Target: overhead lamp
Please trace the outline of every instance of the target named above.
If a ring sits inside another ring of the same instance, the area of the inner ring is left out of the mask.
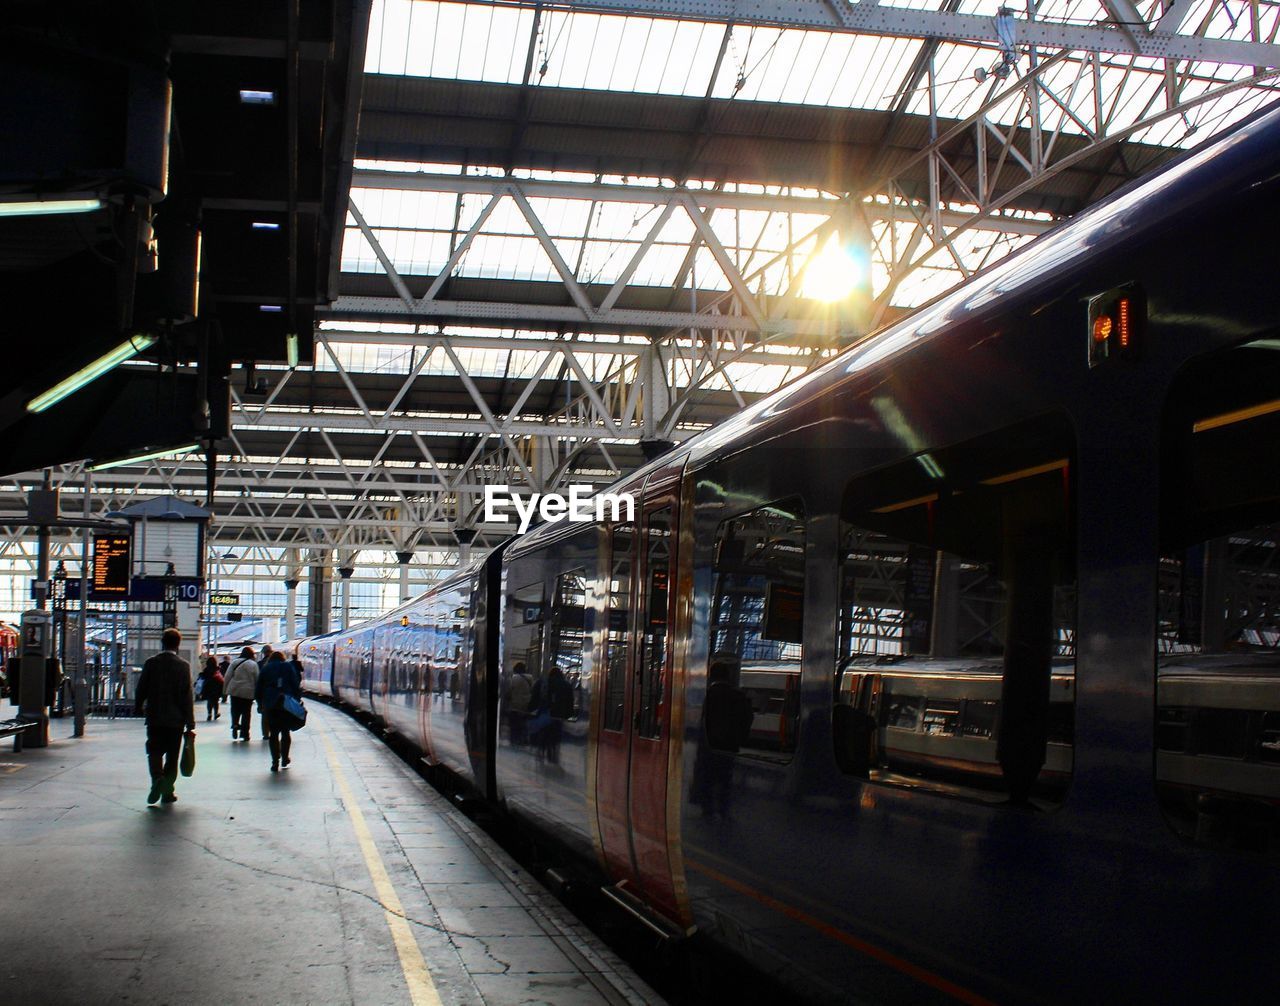
[[[297,368],[299,360],[299,339],[297,333],[286,333],[285,345],[286,349],[286,361],[290,371]]]
[[[41,412],[128,360],[155,344],[157,337],[149,334],[137,334],[28,402],[26,408],[33,413]]]
[[[930,478],[937,480],[945,479],[945,473],[937,462],[930,453],[927,452],[917,456],[916,460]]]
[[[18,201],[0,201],[0,217],[9,217],[70,214],[91,212],[101,209],[104,205],[103,200],[96,198],[62,198]]]
[[[265,221],[254,221],[250,224],[252,229],[258,231],[278,231],[281,225],[277,222]]]
[[[186,446],[165,448],[129,457],[89,465],[89,471],[94,472],[102,471],[131,464],[143,462],[165,457],[182,455],[190,453],[199,449],[200,444],[191,444]]]
[[[239,96],[241,104],[256,105],[274,105],[276,98],[275,91],[267,90],[239,89]]]
[[[259,311],[265,313],[279,313],[283,312],[283,306],[276,304],[261,304],[259,307]]]

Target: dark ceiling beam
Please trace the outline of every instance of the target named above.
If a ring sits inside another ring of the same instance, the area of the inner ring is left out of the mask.
[[[172,36],[173,52],[206,56],[263,59],[284,59],[287,54],[287,42],[283,39],[190,34],[179,34]],[[297,53],[301,59],[322,62],[330,58],[333,44],[327,40],[300,40]]]

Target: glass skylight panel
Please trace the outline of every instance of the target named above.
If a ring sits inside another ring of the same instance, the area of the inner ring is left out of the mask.
[[[370,272],[381,271],[376,256],[371,246],[358,229],[349,228],[345,231],[342,251],[341,268],[343,272]]]

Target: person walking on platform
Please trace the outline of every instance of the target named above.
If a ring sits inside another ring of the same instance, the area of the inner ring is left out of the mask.
[[[261,671],[257,685],[257,697],[259,708],[267,725],[268,737],[272,759],[270,769],[274,773],[282,765],[287,768],[290,763],[291,734],[292,718],[280,707],[285,694],[301,699],[300,678],[292,663],[286,660],[282,651],[275,651]]]
[[[245,646],[242,650],[238,659],[232,664],[227,673],[224,685],[225,691],[230,696],[231,710],[232,735],[233,741],[238,737],[246,742],[250,740],[250,727],[253,701],[255,696],[260,672],[251,647]]]
[[[168,628],[162,634],[163,651],[147,660],[137,682],[135,694],[136,710],[140,716],[145,711],[147,736],[146,745],[151,781],[151,788],[147,800],[150,805],[159,800],[167,804],[178,800],[174,791],[184,730],[191,736],[195,734],[194,699],[190,666],[177,653],[182,637],[176,628]]]
[[[265,669],[272,656],[274,649],[270,644],[264,644],[259,662],[259,668],[260,672]],[[260,706],[260,723],[262,740],[267,742],[269,731],[267,717],[264,710]]]
[[[224,676],[220,671],[216,660],[213,656],[209,656],[199,677],[202,682],[201,696],[206,704],[206,721],[211,721],[220,718],[220,706],[224,684]]]
[[[288,662],[297,675],[300,684],[305,678],[305,670],[300,658],[300,650],[295,649],[292,656]]]

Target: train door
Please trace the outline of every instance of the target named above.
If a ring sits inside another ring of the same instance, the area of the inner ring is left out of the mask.
[[[675,575],[678,520],[678,470],[658,473],[648,479],[636,526],[616,525],[612,531],[609,561],[609,619],[605,649],[605,691],[597,745],[597,808],[604,859],[611,875],[624,881],[618,887],[641,897],[672,920],[681,918],[673,881],[667,813],[673,670],[671,630],[676,609],[674,593],[668,588]]]

